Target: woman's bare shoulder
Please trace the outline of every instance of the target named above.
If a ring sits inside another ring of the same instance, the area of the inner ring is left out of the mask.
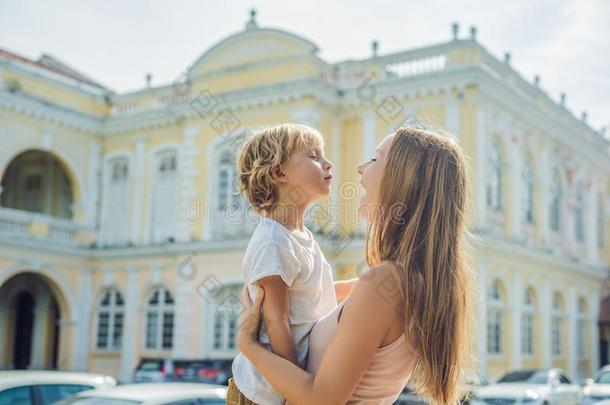
[[[400,280],[397,271],[391,263],[382,263],[372,267],[362,274],[356,283],[352,292],[345,303],[346,309],[351,307],[358,311],[369,312],[379,314],[388,314],[388,322],[393,318],[392,314],[396,308],[402,307],[402,289],[400,285]]]

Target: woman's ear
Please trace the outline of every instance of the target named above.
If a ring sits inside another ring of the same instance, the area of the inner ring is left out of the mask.
[[[284,183],[287,181],[286,176],[282,169],[280,165],[278,165],[271,168],[271,176],[274,183]]]

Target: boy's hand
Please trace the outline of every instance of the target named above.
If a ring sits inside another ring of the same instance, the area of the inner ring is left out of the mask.
[[[346,298],[350,294],[359,278],[353,278],[351,279],[334,281],[334,285],[336,297],[340,301]]]
[[[265,289],[265,299],[262,306],[263,310],[263,318],[268,334],[271,346],[273,352],[297,365],[298,363],[293,335],[290,328],[289,317],[290,311],[289,288],[285,283],[280,276],[273,275],[261,279],[256,283]]]

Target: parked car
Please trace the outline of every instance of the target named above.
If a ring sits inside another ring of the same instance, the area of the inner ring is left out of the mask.
[[[484,377],[480,375],[476,374],[471,374],[466,377],[466,391],[461,402],[462,404],[466,405],[470,404],[470,400],[476,393],[479,389],[488,385],[489,385],[488,380]]]
[[[71,372],[23,370],[0,371],[0,405],[44,405],[51,404],[74,395],[82,391],[96,389],[113,387],[118,382],[112,377],[99,374]]]
[[[581,402],[582,405],[588,405],[600,402],[606,400],[610,400],[610,365],[608,365],[599,370],[592,379],[587,380],[587,383],[583,390],[583,398]]]
[[[466,377],[466,391],[463,398],[464,398],[461,403],[465,405],[469,404],[470,399],[479,388],[488,385],[488,381],[480,375],[473,374]],[[415,393],[414,387],[410,384],[407,384],[403,391],[394,405],[425,405],[429,404],[425,400]]]
[[[226,399],[227,387],[216,385],[176,382],[127,384],[101,391],[88,391],[64,401],[56,405],[225,405]]]
[[[232,360],[196,360],[192,361],[186,361],[176,364],[174,368],[174,373],[178,381],[197,382],[213,384],[228,385],[228,381],[232,376],[232,369],[231,371]]]
[[[497,383],[478,389],[470,402],[473,405],[504,405],[520,403],[525,403],[531,405],[553,405],[557,404],[568,405],[577,405],[581,398],[581,388],[565,371],[558,369],[532,369],[513,371],[508,373],[499,379]]]
[[[133,381],[136,382],[158,382],[171,381],[175,379],[174,372],[174,365],[176,361],[171,359],[153,358],[145,358],[140,361],[135,371]]]

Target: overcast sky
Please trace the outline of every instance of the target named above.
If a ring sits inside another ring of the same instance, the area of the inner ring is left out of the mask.
[[[155,0],[0,0],[0,47],[34,58],[44,53],[51,54],[112,89],[119,92],[142,88],[146,72],[152,72],[154,85],[170,82],[212,45],[229,35],[243,29],[251,8],[257,8],[259,26],[285,29],[313,41],[320,49],[320,56],[329,62],[369,56],[371,39],[380,41],[380,54],[446,41],[451,38],[451,22],[461,23],[461,37],[467,37],[469,25],[477,25],[479,41],[499,58],[508,49],[512,54],[513,65],[528,81],[540,73],[542,87],[556,100],[562,90],[567,92],[567,106],[578,116],[586,109],[593,127],[610,126],[610,0],[466,0],[389,1],[385,0],[315,0],[289,1],[267,0],[232,1],[180,0],[169,1]]]

